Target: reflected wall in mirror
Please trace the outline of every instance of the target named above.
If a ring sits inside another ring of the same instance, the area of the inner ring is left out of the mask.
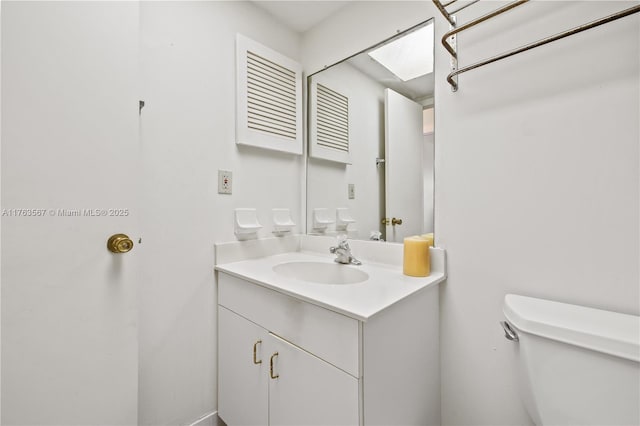
[[[381,239],[398,243],[407,236],[433,232],[434,156],[434,68],[433,23],[431,19],[308,77],[309,103],[309,141],[307,177],[307,233],[333,235],[345,233],[352,239]]]

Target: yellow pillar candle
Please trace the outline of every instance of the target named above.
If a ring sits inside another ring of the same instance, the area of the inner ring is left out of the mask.
[[[427,277],[430,273],[429,242],[427,239],[420,236],[412,236],[404,239],[404,250],[403,273],[406,275],[416,277]]]
[[[421,235],[421,237],[428,240],[429,244],[430,247],[434,247],[434,233],[427,233],[429,234],[425,234]]]

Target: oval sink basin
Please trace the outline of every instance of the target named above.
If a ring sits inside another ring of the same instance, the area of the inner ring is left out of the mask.
[[[286,277],[315,283],[328,284],[353,284],[362,282],[367,280],[369,276],[367,273],[352,266],[335,263],[307,261],[299,261],[295,262],[288,262],[279,264],[273,267],[274,272]]]

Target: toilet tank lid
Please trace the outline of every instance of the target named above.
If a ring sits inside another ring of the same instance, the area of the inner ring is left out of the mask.
[[[516,295],[506,294],[504,304],[504,314],[508,321],[520,331],[605,353],[634,361],[640,362],[640,317],[636,316],[535,298]]]

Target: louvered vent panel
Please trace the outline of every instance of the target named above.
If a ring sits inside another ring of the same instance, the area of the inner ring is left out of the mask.
[[[247,124],[248,128],[296,140],[297,135],[296,86],[296,73],[267,59],[247,50]]]
[[[347,97],[320,84],[317,84],[317,144],[329,148],[344,152],[349,152],[349,142],[348,101]]]

